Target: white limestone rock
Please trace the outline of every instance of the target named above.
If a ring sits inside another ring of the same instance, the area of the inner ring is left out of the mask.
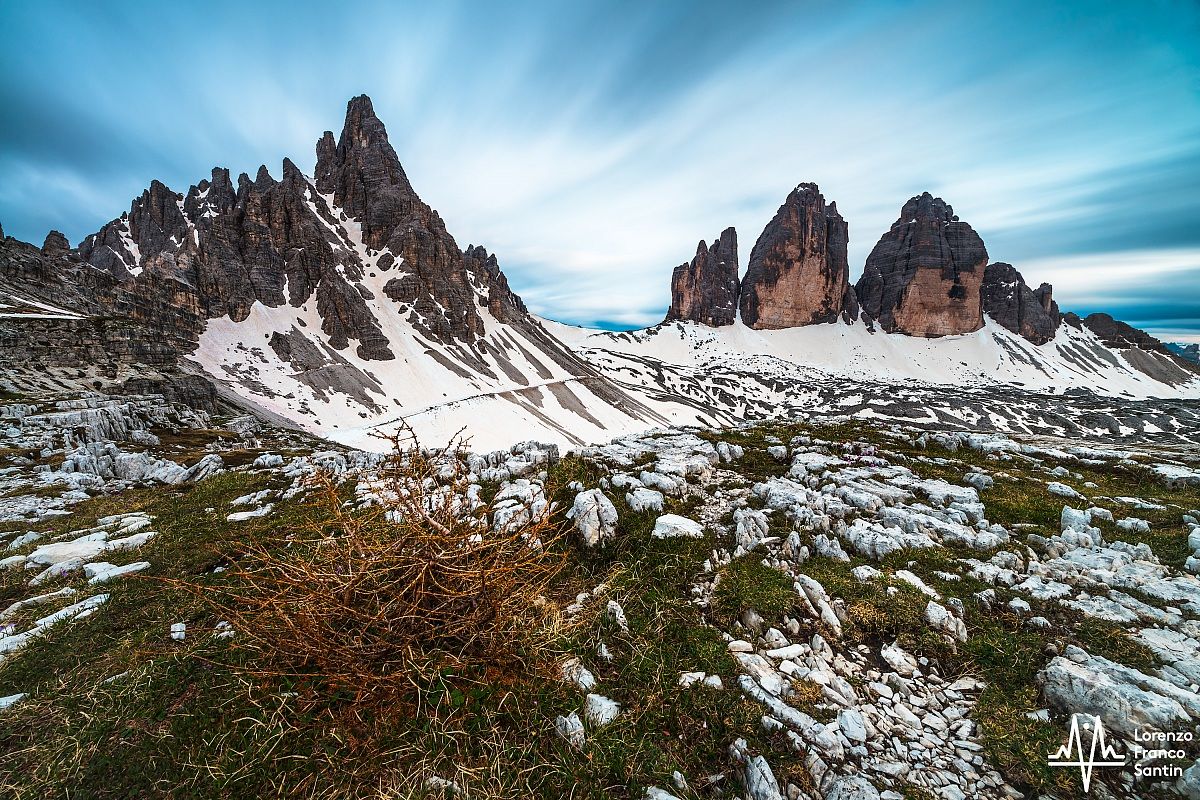
[[[576,528],[584,544],[590,547],[615,536],[618,517],[617,512],[611,501],[597,488],[577,494],[572,508],[566,516],[573,520]]]
[[[650,511],[661,512],[664,506],[664,496],[661,492],[639,486],[626,494],[626,502],[633,511]]]
[[[595,693],[590,693],[585,697],[584,716],[590,726],[594,728],[600,728],[609,724],[620,715],[620,705],[611,699]]]
[[[738,509],[734,511],[735,527],[735,544],[745,552],[750,552],[760,545],[769,535],[769,520],[765,513],[759,510],[749,509]]]
[[[945,607],[931,599],[927,604],[924,615],[925,620],[934,628],[944,632],[961,642],[966,642],[968,635],[964,621],[953,614]]]
[[[872,783],[861,775],[843,775],[832,779],[824,790],[824,800],[880,800],[881,794]]]
[[[1107,728],[1131,737],[1136,729],[1163,731],[1194,724],[1200,717],[1200,698],[1195,693],[1133,669],[1087,653],[1078,647],[1068,646],[1063,655],[1053,658],[1038,677],[1048,702],[1068,713],[1081,713],[1099,716]]]
[[[1060,482],[1050,482],[1046,484],[1047,491],[1052,494],[1074,500],[1080,500],[1085,499],[1083,495],[1073,488]]]
[[[596,681],[594,676],[582,663],[578,658],[571,658],[562,664],[561,673],[564,681],[575,685],[586,693],[595,687]]]
[[[656,520],[652,536],[659,539],[682,538],[702,538],[704,534],[703,527],[700,523],[682,516],[674,514],[664,514]]]
[[[586,735],[582,721],[576,712],[572,711],[569,715],[564,716],[560,715],[556,717],[555,724],[556,733],[560,736],[572,747],[579,750],[583,749],[586,742]]]

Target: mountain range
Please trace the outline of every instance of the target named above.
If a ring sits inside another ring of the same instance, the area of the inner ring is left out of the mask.
[[[1129,426],[1104,398],[1200,398],[1200,368],[1146,333],[1101,313],[1081,318],[1059,310],[1049,283],[1032,288],[1014,265],[992,261],[981,237],[948,203],[927,193],[909,199],[868,256],[861,279],[851,285],[847,257],[848,223],[812,182],[795,186],[758,238],[742,274],[736,231],[730,227],[672,272],[667,319],[645,330],[610,333],[574,328],[532,315],[509,285],[496,256],[480,246],[460,247],[442,220],[414,190],[367,96],[351,99],[341,133],[321,135],[311,175],[285,158],[278,180],[263,166],[253,178],[219,168],[181,194],[155,180],[124,213],[72,248],[63,235],[52,231],[40,248],[7,236],[0,244],[0,362],[3,380],[20,388],[150,391],[203,408],[225,404],[356,447],[379,450],[380,436],[406,423],[425,441],[445,440],[463,428],[479,447],[504,446],[526,438],[575,446],[668,425],[721,424],[787,413],[953,420],[991,416],[993,428],[1031,432],[1101,426],[1118,435]],[[1028,398],[1068,393],[1093,398],[1047,423],[1044,404]],[[1183,424],[1169,412],[1157,411],[1155,431]]]
[[[746,254],[729,226],[663,278],[664,321],[637,331],[580,329],[530,313],[487,248],[460,244],[413,188],[368,97],[351,99],[341,133],[320,136],[311,172],[292,163],[235,177],[220,167],[183,193],[155,181],[120,215],[74,246],[55,231],[39,246],[0,235],[0,742],[6,797],[430,797],[823,800],[1085,798],[1080,773],[1046,764],[1080,716],[1105,729],[1120,754],[1200,727],[1200,372],[1190,355],[1106,314],[1074,315],[1012,264],[994,261],[978,231],[931,193],[908,198],[851,282],[848,221],[813,182],[794,187]],[[1099,768],[1091,787],[1099,798],[1200,797],[1200,764],[1193,749]],[[427,448],[390,450],[407,426]]]

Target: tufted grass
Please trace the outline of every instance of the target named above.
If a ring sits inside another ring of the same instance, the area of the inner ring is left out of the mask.
[[[63,626],[0,665],[0,695],[26,691],[31,696],[0,715],[0,797],[232,797],[413,798],[433,795],[421,787],[434,774],[460,782],[473,798],[640,798],[650,784],[669,789],[674,769],[686,775],[694,798],[737,793],[726,748],[738,736],[768,757],[779,779],[807,786],[803,757],[758,724],[764,710],[731,688],[738,669],[717,628],[752,606],[767,618],[781,618],[796,601],[789,580],[749,555],[726,567],[712,609],[692,604],[689,591],[717,539],[658,541],[649,536],[657,514],[631,512],[621,492],[608,492],[621,517],[617,540],[588,551],[569,541],[569,566],[549,595],[560,606],[603,583],[608,590],[586,601],[581,616],[557,631],[557,648],[581,658],[600,682],[595,690],[623,704],[619,720],[590,736],[587,750],[575,753],[552,731],[555,715],[582,710],[583,694],[548,669],[522,674],[492,670],[439,675],[422,688],[420,708],[354,715],[343,698],[332,694],[313,706],[298,704],[290,684],[254,676],[245,652],[208,634],[216,622],[203,607],[154,576],[221,580],[210,570],[237,557],[237,539],[301,524],[307,512],[297,504],[279,503],[273,516],[238,524],[225,523],[229,499],[264,487],[271,478],[233,471],[192,486],[126,492],[81,503],[72,515],[34,526],[50,535],[84,527],[99,516],[136,510],[154,513],[160,536],[132,556],[152,563],[150,571],[110,583],[111,601],[87,619]],[[1027,717],[1041,706],[1034,679],[1056,648],[1071,642],[1132,666],[1149,667],[1147,651],[1116,626],[1080,625],[1053,603],[1034,605],[1055,624],[1051,633],[1032,630],[1002,608],[1010,594],[998,588],[999,607],[986,612],[971,597],[985,585],[966,576],[958,559],[979,554],[940,549],[898,552],[875,566],[888,572],[909,568],[943,595],[963,598],[971,639],[953,647],[924,623],[925,596],[893,576],[863,584],[852,577],[849,564],[814,557],[800,567],[848,605],[844,641],[877,644],[894,641],[937,662],[944,675],[973,674],[988,682],[974,713],[990,762],[1020,789],[1067,798],[1081,797],[1077,773],[1045,767],[1045,754],[1062,743],[1065,725]],[[775,424],[723,436],[746,447],[748,457],[730,467],[751,481],[786,472],[787,464],[766,456],[767,438],[807,434],[874,445],[922,475],[958,482],[973,465],[1012,474],[982,495],[993,522],[1036,524],[1040,533],[1055,532],[1063,500],[1046,493],[1044,467],[962,451],[915,448],[886,432],[858,424],[828,428]],[[1180,509],[1200,506],[1195,490],[1168,490],[1136,467],[1073,467],[1099,488],[1060,478],[1120,516],[1141,516],[1154,527],[1143,539],[1168,563],[1179,563]],[[594,488],[606,471],[570,455],[550,469],[552,494],[562,515],[574,496],[565,486],[572,479]],[[721,676],[725,691],[677,687],[679,672],[697,670]],[[1144,514],[1103,499],[1129,493],[1170,505],[1166,512]],[[603,613],[609,598],[621,602],[630,628],[621,632]],[[819,697],[803,683],[792,702],[819,716]],[[696,498],[671,498],[665,510],[695,516]],[[187,622],[187,640],[170,641],[168,625]],[[14,599],[27,591],[0,581],[0,597]],[[611,664],[595,656],[600,641],[613,653]],[[1108,539],[1139,539],[1105,527]],[[708,775],[731,776],[710,788]],[[959,575],[959,581],[936,577],[938,571]],[[171,445],[202,448],[199,441]]]

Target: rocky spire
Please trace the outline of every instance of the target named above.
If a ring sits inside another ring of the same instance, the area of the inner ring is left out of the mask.
[[[1042,344],[1053,338],[1061,319],[1058,307],[1053,299],[1051,284],[1043,283],[1035,291],[1026,284],[1020,272],[1008,263],[994,263],[987,265],[981,289],[981,299],[983,311],[999,324],[1036,344]]]
[[[58,256],[66,254],[70,251],[70,245],[65,235],[56,230],[51,230],[47,235],[42,246],[41,250],[44,255],[53,256]]]
[[[710,247],[702,239],[698,244],[696,254],[690,264],[682,264],[673,270],[671,289],[672,301],[665,320],[688,320],[711,326],[733,325],[736,317],[739,285],[736,230],[731,227],[723,231]]]
[[[349,100],[344,126],[337,144],[333,146],[332,133],[327,130],[317,144],[316,185],[320,194],[333,195],[333,202],[362,224],[364,242],[373,249],[382,249],[397,226],[424,206],[414,192],[394,150],[390,145],[384,125],[375,114],[371,100],[364,94]]]
[[[803,182],[793,190],[760,236],[751,253],[746,275],[741,284],[740,310],[743,323],[755,328],[775,329],[836,321],[843,312],[852,315],[857,314],[857,305],[849,288],[847,255],[848,227],[832,202],[827,205],[816,184]]]
[[[863,311],[886,331],[931,337],[976,331],[983,325],[980,290],[988,257],[984,243],[970,225],[958,219],[950,205],[926,192],[909,200],[903,207],[900,217],[880,239],[868,257],[863,275],[855,287]]]
[[[176,194],[160,181],[153,180],[141,197],[132,204],[129,219],[131,236],[147,253],[178,250],[185,242],[188,230],[188,226],[180,207],[183,196]]]

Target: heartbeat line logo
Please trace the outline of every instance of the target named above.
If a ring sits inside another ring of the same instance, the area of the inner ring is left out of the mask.
[[[1126,756],[1120,756],[1112,746],[1108,744],[1107,737],[1102,721],[1098,716],[1073,714],[1067,743],[1047,758],[1050,767],[1074,767],[1079,769],[1082,779],[1084,792],[1089,793],[1093,770],[1097,767],[1121,767],[1127,764]],[[1085,754],[1081,727],[1090,731],[1090,746]],[[1080,723],[1080,719],[1090,719],[1091,722]]]

